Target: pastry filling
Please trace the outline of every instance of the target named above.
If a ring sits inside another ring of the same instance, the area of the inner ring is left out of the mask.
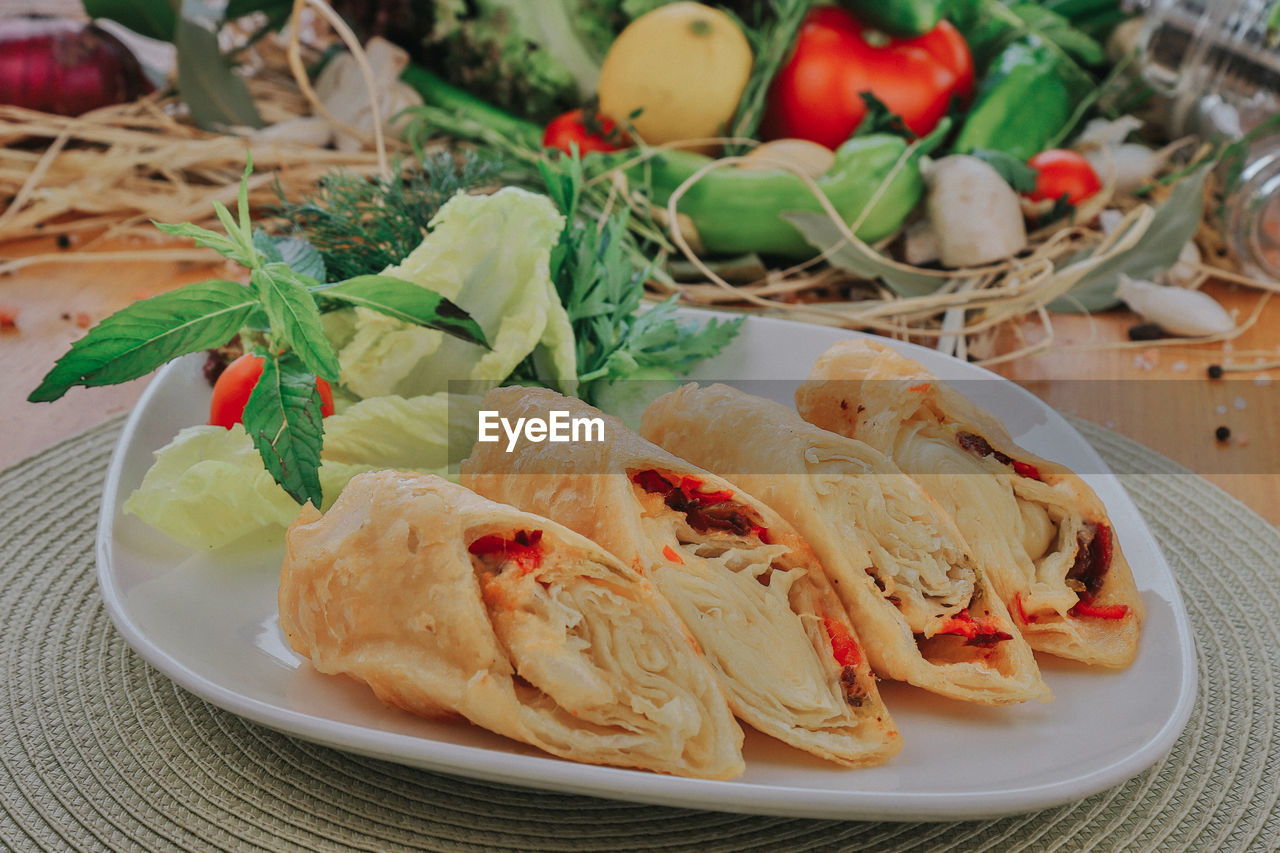
[[[827,635],[831,642],[833,656],[838,664],[842,667],[840,681],[845,693],[846,702],[853,707],[860,707],[866,699],[866,693],[858,678],[858,668],[862,661],[862,655],[857,643],[843,624],[829,617],[824,617],[823,622]]]
[[[985,438],[970,432],[958,432],[956,438],[962,449],[982,457],[991,457],[1000,463],[1011,467],[1017,475],[1040,481],[1042,479],[1037,467],[1031,464],[1014,459],[1003,453],[994,449]]]
[[[990,648],[999,642],[1012,639],[1012,635],[1000,629],[993,618],[975,619],[967,607],[942,624],[934,635],[953,635],[963,638],[965,645]]]
[[[543,552],[539,544],[542,537],[542,530],[520,530],[510,538],[492,534],[483,536],[475,540],[468,548],[469,553],[478,557],[488,557],[499,563],[510,560],[518,566],[522,574],[527,574],[536,570],[542,564]]]
[[[561,721],[568,728],[591,731],[624,750],[662,731],[655,748],[675,760],[701,729],[699,699],[685,686],[696,680],[683,661],[680,635],[655,630],[652,621],[626,591],[626,582],[607,566],[587,558],[577,558],[548,549],[540,530],[520,530],[509,533],[481,535],[468,548],[495,634],[504,647],[514,670],[509,676],[523,703]]]
[[[1103,584],[1105,576],[1111,565],[1113,550],[1112,532],[1107,524],[1087,522],[1077,534],[1077,547],[1075,561],[1066,578],[1067,585],[1077,592],[1080,601],[1068,611],[1071,616],[1079,618],[1120,619],[1129,613],[1128,605],[1096,605],[1095,599]]]
[[[755,510],[734,500],[733,489],[708,490],[698,477],[647,469],[628,473],[644,511],[645,529],[662,547],[664,560],[651,568],[652,580],[694,635],[713,667],[724,675],[731,702],[791,717],[797,726],[817,728],[846,724],[850,707],[858,707],[857,669],[836,662],[834,668],[814,655],[815,648],[831,649],[820,622],[809,624],[793,610],[792,592],[807,570],[790,559],[788,546],[771,542],[762,518]]]
[[[767,531],[752,511],[732,501],[734,492],[730,489],[707,491],[701,491],[704,482],[693,476],[668,477],[654,470],[643,470],[632,475],[630,480],[646,492],[662,496],[665,505],[671,509],[684,514],[690,526],[699,533],[724,532],[739,536],[755,535],[763,544],[768,544]]]

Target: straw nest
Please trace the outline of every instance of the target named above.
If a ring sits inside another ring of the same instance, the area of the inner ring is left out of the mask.
[[[339,151],[305,142],[263,138],[249,133],[213,133],[194,127],[177,99],[161,94],[69,118],[0,105],[0,229],[0,242],[41,235],[80,234],[76,251],[23,257],[0,264],[0,274],[38,263],[102,261],[104,241],[168,242],[149,221],[211,223],[213,201],[234,202],[248,154],[256,167],[249,184],[251,203],[259,208],[310,193],[327,173],[339,168],[362,175],[384,174],[399,141],[372,134],[361,151]],[[860,241],[809,179],[805,178],[852,251],[871,254],[908,273],[938,278],[938,289],[925,296],[905,297],[818,259],[781,270],[752,266],[731,276],[697,255],[675,209],[679,199],[700,173],[674,194],[666,210],[646,211],[668,225],[664,260],[674,260],[688,274],[649,282],[656,296],[676,294],[687,303],[780,316],[918,340],[968,359],[992,365],[1054,346],[1053,326],[1046,305],[1063,296],[1094,268],[1143,239],[1162,192],[1142,198],[1116,195],[1109,186],[1078,210],[1071,223],[1059,223],[1033,234],[1029,250],[1006,262],[967,269],[916,268],[892,259],[891,246],[870,247]],[[324,111],[306,76],[303,54],[320,46],[306,44],[299,34],[325,25],[361,57],[360,44],[322,0],[297,0],[288,37],[262,40],[247,51],[246,83],[267,124]],[[1275,286],[1243,275],[1227,261],[1221,236],[1207,219],[1196,236],[1204,261],[1192,288],[1212,277],[1271,291]],[[121,257],[195,261],[216,260],[207,249],[166,247],[112,253]],[[1256,322],[1269,291],[1231,333],[1191,340],[1203,343],[1233,339]],[[1124,213],[1123,225],[1107,234],[1091,223],[1105,206]],[[610,190],[613,203],[641,204],[621,185]],[[1189,341],[1182,338],[1133,344],[1141,347]],[[727,157],[710,168],[733,168],[735,159]]]

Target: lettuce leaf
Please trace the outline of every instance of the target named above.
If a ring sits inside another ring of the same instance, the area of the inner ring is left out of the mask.
[[[188,427],[155,454],[155,461],[122,508],[181,543],[197,548],[216,548],[270,528],[285,529],[297,516],[298,504],[272,479],[242,424],[229,429],[206,425]],[[434,473],[456,478],[456,465],[474,444],[479,398],[441,394],[406,399],[392,396],[364,400],[325,420],[325,438],[319,475],[327,508],[355,474],[386,468]]]
[[[354,329],[339,351],[343,384],[363,399],[391,395],[415,397],[449,390],[450,381],[466,381],[469,393],[481,393],[504,380],[531,353],[546,377],[568,394],[575,390],[577,367],[572,328],[550,276],[549,258],[563,227],[563,219],[547,197],[508,186],[489,196],[457,195],[442,207],[423,242],[402,263],[383,271],[435,291],[467,310],[480,325],[492,346],[489,351],[433,330],[416,327],[365,309],[355,309]]]

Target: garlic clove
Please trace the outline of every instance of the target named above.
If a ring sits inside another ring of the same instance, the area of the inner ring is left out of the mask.
[[[329,122],[324,118],[315,116],[300,116],[253,130],[249,133],[253,139],[261,141],[285,141],[311,145],[317,147],[327,147],[333,139],[333,130]]]
[[[1202,257],[1197,245],[1194,241],[1188,241],[1180,251],[1178,259],[1173,266],[1156,276],[1155,281],[1159,284],[1178,287],[1188,287],[1202,275],[1201,265]]]
[[[1100,212],[1098,218],[1099,224],[1105,236],[1110,236],[1116,230],[1124,219],[1125,214],[1121,211],[1113,208],[1107,208]]]
[[[1161,285],[1148,281],[1134,279],[1121,273],[1115,294],[1133,310],[1171,334],[1182,336],[1203,336],[1225,333],[1235,328],[1234,319],[1219,303],[1205,292]]]
[[[1158,151],[1137,143],[1125,143],[1117,145],[1106,145],[1084,151],[1083,154],[1104,184],[1112,184],[1115,192],[1132,192],[1150,182],[1166,163],[1170,152]]]
[[[952,268],[980,265],[1009,258],[1027,247],[1027,234],[1019,196],[992,166],[980,159],[969,155],[949,155],[931,163],[925,177],[928,188],[926,203],[927,215],[937,236],[939,256],[943,265]]]
[[[1121,145],[1129,135],[1143,126],[1143,120],[1130,115],[1125,115],[1113,120],[1098,118],[1091,119],[1075,140],[1074,147],[1081,148]]]

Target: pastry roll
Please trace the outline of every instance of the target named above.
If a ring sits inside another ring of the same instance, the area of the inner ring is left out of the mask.
[[[1015,444],[1001,423],[914,362],[883,344],[868,339],[838,342],[819,359],[808,382],[796,394],[800,415],[816,425],[865,442],[890,455],[953,515],[978,566],[985,570],[1032,648],[1094,665],[1125,667],[1136,655],[1143,609],[1136,585],[1103,504],[1081,478],[1062,465],[1037,457]]]
[[[807,545],[775,512],[727,482],[641,439],[617,420],[583,403],[542,389],[499,388],[486,395],[483,406],[515,422],[517,418],[545,418],[555,410],[604,420],[604,440],[537,444],[524,438],[510,453],[499,443],[478,443],[462,467],[462,482],[484,495],[554,519],[587,536],[650,579],[689,628],[717,674],[734,714],[755,728],[800,749],[849,766],[880,764],[901,749],[901,739],[882,701],[862,647],[846,611]]]
[[[930,496],[887,457],[866,444],[807,424],[792,409],[720,384],[704,388],[689,385],[655,400],[644,413],[641,435],[685,459],[713,471],[763,501],[794,526],[813,549],[847,606],[875,673],[954,698],[994,705],[1050,697],[1033,656],[984,573],[971,564],[967,544],[952,520]],[[748,436],[734,437],[739,424],[751,424]]]
[[[488,500],[436,476],[384,471],[356,476],[324,516],[308,505],[289,530],[279,590],[279,620],[289,644],[323,673],[348,675],[367,683],[383,702],[428,717],[460,715],[487,729],[575,761],[641,768],[672,774],[723,779],[742,773],[741,733],[711,672],[688,633],[650,583],[589,540],[550,521]]]

